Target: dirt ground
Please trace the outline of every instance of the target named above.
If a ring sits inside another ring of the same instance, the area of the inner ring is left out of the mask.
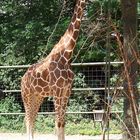
[[[25,134],[15,133],[0,133],[0,140],[27,140],[26,137],[26,135]],[[72,136],[66,136],[66,140],[102,140],[102,137],[100,136],[86,136],[74,135]],[[43,134],[35,134],[34,139],[35,140],[57,140],[57,137],[51,134],[45,134],[47,135]],[[110,135],[110,136],[109,140],[121,140],[121,135]],[[108,140],[107,138],[106,140]]]

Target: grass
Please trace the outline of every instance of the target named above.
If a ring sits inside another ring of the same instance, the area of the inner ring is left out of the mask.
[[[66,123],[65,132],[67,135],[74,135],[78,134],[83,135],[90,135],[94,136],[95,135],[99,135],[102,133],[102,129],[101,128],[100,123],[96,123],[96,128],[93,121],[94,120],[88,119],[84,119],[84,118],[80,120],[78,118],[77,120],[70,117],[69,119],[67,116],[66,121],[67,119]],[[50,116],[48,117],[43,115],[39,115],[41,116],[38,116],[35,125],[35,132],[40,133],[50,133],[50,134],[55,132],[55,127],[54,116]],[[15,117],[13,121],[12,119],[8,120],[4,119],[3,123],[0,123],[0,132],[4,132],[19,133],[25,133],[25,126],[23,122],[23,116],[19,116],[21,117],[15,121]],[[120,126],[118,121],[116,120],[114,120],[110,122],[110,133],[113,134],[120,134],[121,132]],[[74,118],[76,118],[75,115]],[[18,115],[17,117],[19,117]]]

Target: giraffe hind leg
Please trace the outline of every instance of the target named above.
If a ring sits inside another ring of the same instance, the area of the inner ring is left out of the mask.
[[[65,122],[65,113],[68,100],[68,97],[61,97],[59,98],[55,97],[55,106],[56,118],[55,123],[56,127],[56,131],[58,138],[58,140],[65,140],[64,132]]]
[[[34,124],[38,111],[40,106],[43,101],[43,97],[30,93],[29,92],[28,97],[26,94],[22,94],[22,98],[24,103],[25,111],[25,118],[26,130],[28,138],[28,140],[33,140],[33,134]]]

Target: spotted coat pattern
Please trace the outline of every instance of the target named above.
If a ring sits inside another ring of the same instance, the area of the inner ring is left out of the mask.
[[[77,4],[76,4],[73,16],[70,24],[64,35],[62,36],[60,40],[54,47],[48,56],[39,62],[35,64],[34,64],[30,67],[29,68],[22,78],[21,83],[21,88],[22,92],[21,93],[24,104],[25,110],[25,117],[27,132],[29,139],[29,140],[33,140],[33,128],[36,116],[40,106],[43,101],[45,97],[51,96],[54,98],[54,102],[56,115],[56,126],[57,130],[58,140],[64,140],[64,127],[65,123],[64,118],[67,104],[69,97],[71,93],[72,82],[74,77],[74,73],[72,71],[70,67],[70,61],[73,51],[75,47],[76,41],[78,37],[81,20],[83,14],[83,10],[85,5],[85,0],[77,0]]]

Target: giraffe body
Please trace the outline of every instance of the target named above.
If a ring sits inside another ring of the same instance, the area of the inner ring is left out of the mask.
[[[63,36],[60,40],[54,47],[49,55],[41,61],[37,63],[32,65],[27,71],[22,78],[21,83],[21,90],[22,98],[24,103],[25,111],[25,117],[27,132],[29,139],[29,140],[33,140],[33,130],[34,124],[39,108],[45,97],[52,96],[54,99],[55,111],[56,115],[56,119],[55,119],[58,138],[58,140],[64,140],[64,128],[65,122],[64,120],[67,103],[71,93],[72,82],[74,77],[74,73],[72,71],[70,67],[70,61],[73,51],[75,47],[76,41],[78,37],[81,19],[83,14],[83,9],[85,4],[85,0],[77,0],[77,3],[75,7],[74,14],[72,18],[71,22],[68,28]]]

